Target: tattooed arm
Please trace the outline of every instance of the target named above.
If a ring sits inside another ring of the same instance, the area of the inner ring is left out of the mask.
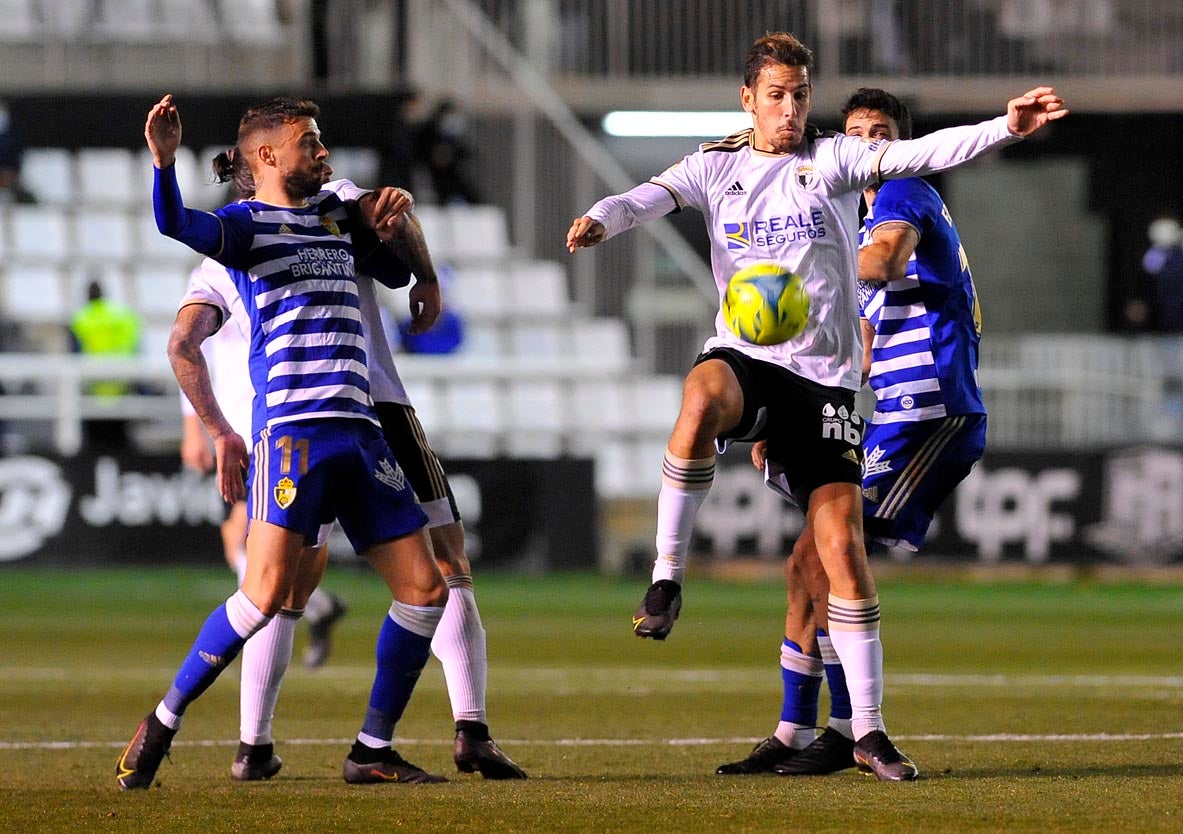
[[[219,490],[224,500],[231,503],[244,499],[246,494],[243,475],[248,461],[245,441],[234,432],[214,396],[207,364],[200,348],[203,341],[218,330],[222,311],[209,304],[195,303],[183,306],[178,313],[171,332],[168,347],[169,360],[181,388],[214,441],[217,464]]]

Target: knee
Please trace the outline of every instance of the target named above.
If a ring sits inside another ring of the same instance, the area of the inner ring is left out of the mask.
[[[729,426],[724,425],[728,411],[727,405],[720,391],[715,391],[707,386],[698,386],[687,390],[684,394],[679,421],[692,430],[697,438],[713,439]]]

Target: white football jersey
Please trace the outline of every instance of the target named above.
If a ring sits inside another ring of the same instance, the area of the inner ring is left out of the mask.
[[[711,264],[721,303],[731,276],[741,268],[767,260],[787,267],[801,274],[811,301],[808,325],[799,336],[779,345],[759,346],[742,341],[731,332],[720,313],[716,317],[716,335],[706,342],[704,351],[724,346],[775,364],[822,385],[858,390],[861,382],[861,341],[857,292],[857,214],[861,190],[878,180],[942,171],[1016,139],[1007,129],[1005,116],[978,125],[945,129],[915,140],[867,142],[840,134],[823,134],[805,142],[794,152],[780,154],[755,150],[753,129],[743,130],[721,141],[706,143],[645,185],[598,202],[586,215],[604,224],[608,237],[688,205],[703,212],[711,243]]]
[[[249,450],[252,433],[252,401],[255,393],[247,368],[250,339],[250,319],[237,290],[225,267],[210,258],[205,258],[191,273],[186,293],[179,306],[201,303],[217,307],[221,311],[222,324],[218,331],[203,342],[202,349],[209,370],[214,397],[234,432],[245,439]],[[182,392],[182,411],[186,414],[195,413]]]

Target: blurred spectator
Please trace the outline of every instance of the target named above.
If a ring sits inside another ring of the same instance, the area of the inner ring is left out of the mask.
[[[87,303],[75,313],[71,320],[70,329],[75,350],[89,356],[130,357],[138,354],[141,323],[138,315],[128,307],[108,301],[104,296],[102,285],[98,280],[91,280],[87,289]],[[85,420],[83,428],[84,440],[88,446],[118,449],[125,447],[128,441],[127,419]],[[89,393],[114,400],[132,391],[132,384],[124,380],[100,380],[89,385]]]
[[[35,202],[34,196],[22,186],[20,181],[21,165],[23,154],[23,143],[14,123],[7,103],[0,99],[0,202],[9,202],[28,203]]]
[[[1175,217],[1164,216],[1153,221],[1147,229],[1151,245],[1142,258],[1142,267],[1147,287],[1148,323],[1153,331],[1183,334],[1183,230]]]
[[[458,203],[478,204],[482,202],[481,197],[464,172],[465,161],[472,155],[465,138],[468,125],[467,118],[452,99],[444,99],[436,107],[430,116],[413,127],[413,148],[415,159],[426,167],[438,202],[443,205]]]

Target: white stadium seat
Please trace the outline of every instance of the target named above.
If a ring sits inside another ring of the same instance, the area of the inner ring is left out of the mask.
[[[277,15],[277,5],[274,0],[218,0],[219,14],[220,19],[226,22],[225,33],[232,41],[257,45],[274,45],[280,43],[284,34]]]
[[[68,322],[72,311],[65,294],[60,269],[51,266],[10,264],[5,267],[3,275],[3,308],[7,318],[25,323]]]
[[[596,318],[572,322],[569,332],[570,344],[574,356],[584,363],[593,363],[602,367],[625,369],[631,361],[627,328],[622,320],[611,318]]]
[[[131,305],[124,270],[116,265],[90,265],[76,264],[67,269],[67,303],[71,312],[78,310],[88,301],[87,294],[90,282],[98,280],[103,290],[104,297],[115,303]]]
[[[157,261],[172,263],[190,268],[198,263],[202,256],[183,244],[160,233],[156,225],[155,218],[149,205],[148,210],[137,213],[134,221],[135,229],[135,242],[137,254],[141,257]]]
[[[333,177],[349,179],[362,188],[372,188],[381,184],[378,180],[380,164],[380,157],[377,151],[371,148],[359,147],[331,147],[328,160],[334,171]]]
[[[551,380],[534,381],[514,380],[509,385],[507,452],[514,457],[530,457],[553,458],[561,455],[563,451],[562,435],[566,427],[566,413],[563,394],[559,382]]]
[[[11,252],[14,257],[35,260],[60,261],[69,258],[72,252],[66,215],[60,208],[52,206],[17,205],[11,208],[10,229]]]
[[[74,230],[74,253],[81,257],[94,259],[127,260],[132,256],[132,228],[129,216],[122,210],[81,209],[73,216]]]
[[[554,322],[531,321],[524,319],[514,319],[509,331],[510,355],[524,359],[536,359],[557,358],[563,355],[564,326]]]
[[[425,240],[434,262],[438,265],[442,262],[445,263],[451,259],[454,253],[452,231],[445,215],[445,210],[439,207],[427,205],[416,205],[413,211],[421,226]]]
[[[0,41],[17,42],[33,40],[39,33],[39,23],[33,9],[33,0],[0,0]]]
[[[75,176],[74,155],[64,148],[31,148],[25,152],[22,163],[21,182],[37,199],[40,203],[62,205],[72,203],[75,193]]]
[[[499,450],[499,436],[507,428],[502,416],[497,384],[490,381],[449,381],[446,385],[443,401],[448,438],[448,452],[450,456],[487,458],[496,456]]]
[[[558,316],[566,314],[569,303],[566,273],[560,264],[550,261],[520,261],[511,265],[508,270],[509,280],[510,303],[514,313],[532,316]]]
[[[476,267],[472,268],[455,268],[452,279],[447,286],[449,297],[445,302],[454,304],[467,319],[483,319],[498,318],[512,312],[510,294],[510,278],[504,271],[496,267]]]
[[[631,400],[631,414],[629,420],[634,429],[666,434],[672,429],[681,407],[683,382],[681,378],[673,375],[641,376],[629,382]]]
[[[496,206],[448,206],[444,210],[451,232],[452,256],[463,259],[503,258],[509,252],[509,244],[506,219],[503,210]]]
[[[130,207],[142,202],[146,196],[141,189],[143,178],[138,171],[135,156],[128,148],[86,148],[79,151],[77,156],[78,174],[78,200],[86,204]]]
[[[133,268],[131,275],[131,284],[133,291],[132,303],[137,311],[144,315],[166,317],[170,320],[174,317],[180,301],[184,295],[188,280],[188,270],[176,267],[138,266]]]

